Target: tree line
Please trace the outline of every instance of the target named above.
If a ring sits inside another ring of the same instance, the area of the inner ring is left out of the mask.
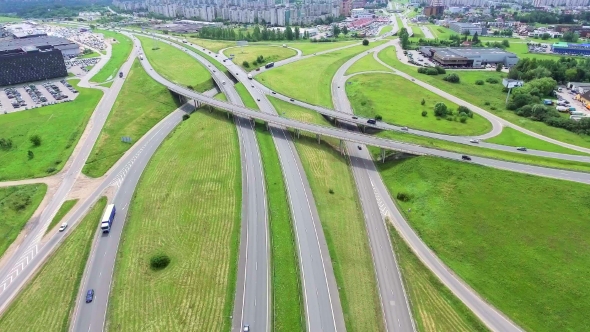
[[[246,40],[251,42],[264,41],[291,40],[308,39],[309,35],[306,30],[302,35],[299,27],[291,28],[293,27],[288,26],[283,30],[276,28],[271,28],[255,26],[252,32],[248,31],[245,33],[241,30],[236,31],[234,28],[209,27],[204,27],[199,31],[198,36],[201,38],[223,40],[230,40],[234,41],[239,40]]]

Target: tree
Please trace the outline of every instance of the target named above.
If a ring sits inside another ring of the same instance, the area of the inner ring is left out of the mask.
[[[422,98],[421,103],[422,106],[425,105],[425,99],[423,99]]]
[[[364,46],[368,46],[369,44],[369,40],[367,39],[363,39],[362,44]]]
[[[541,35],[541,39],[543,40],[547,40],[551,37],[550,36],[548,33],[544,33]]]
[[[435,116],[440,117],[444,117],[446,116],[448,112],[448,108],[447,107],[444,103],[440,102],[438,102],[434,107],[434,112]]]
[[[339,26],[336,24],[335,23],[332,27],[332,31],[335,38],[337,38],[340,34],[341,31]]]
[[[300,29],[299,27],[295,27],[294,32],[294,36],[296,40],[300,39],[301,35],[300,34]]]
[[[163,30],[162,33],[166,35],[170,34],[169,33],[169,31],[167,30]]]
[[[349,32],[347,27],[345,24],[342,29],[342,33],[346,36],[348,33]]]
[[[427,115],[427,111],[425,110],[423,111],[422,111],[421,115],[424,117],[428,116]]]
[[[577,33],[569,31],[568,31],[564,33],[562,38],[561,39],[567,42],[569,42],[574,43],[578,41],[579,36]]]
[[[40,146],[42,142],[42,141],[40,136],[35,134],[36,135],[32,135],[29,139],[34,146]]]
[[[497,64],[496,65],[496,72],[501,72],[502,68],[503,68],[503,64],[499,63]]]
[[[478,44],[480,42],[478,38],[478,34],[479,33],[475,32],[472,38],[472,43],[474,44]]]
[[[156,254],[150,258],[150,267],[154,270],[159,270],[163,269],[169,265],[170,261],[170,257],[164,254]]]
[[[29,150],[28,151],[28,159],[30,160],[34,158],[34,154],[33,151]]]
[[[509,48],[510,46],[510,44],[508,40],[504,39],[503,41],[502,39],[502,46],[506,47],[504,48]]]
[[[243,61],[242,65],[244,66],[242,67],[249,68],[250,66],[250,65],[248,61]]]
[[[290,26],[287,26],[285,30],[285,36],[287,40],[293,40],[294,38],[293,32]]]
[[[454,73],[453,73],[444,77],[443,80],[444,80],[451,83],[459,83],[460,81],[460,79],[458,75]]]
[[[579,71],[575,68],[570,68],[565,71],[565,77],[567,81],[571,81],[570,82],[575,80],[577,76],[578,72]]]
[[[402,48],[404,49],[408,49],[410,44],[409,37],[409,35],[406,28],[405,27],[400,29],[399,36],[401,43]]]

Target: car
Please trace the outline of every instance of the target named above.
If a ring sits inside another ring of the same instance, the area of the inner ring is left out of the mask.
[[[416,80],[412,78],[411,81],[415,81]]]
[[[236,74],[237,75],[238,75],[237,71]]]
[[[213,70],[214,74],[216,71],[217,70]]]
[[[471,159],[472,158],[466,155],[462,155],[462,160],[465,160],[470,161]]]
[[[358,117],[354,116],[352,116],[352,119],[358,119]]]
[[[362,150],[361,146],[357,146],[358,150]]]
[[[260,71],[260,67],[256,69],[256,71]]]
[[[251,85],[252,88],[254,88],[254,85]]]
[[[91,289],[87,291],[86,298],[86,303],[89,303],[93,301],[94,295],[94,289]]]
[[[67,222],[63,222],[65,223],[62,223],[59,229],[59,233],[60,232],[64,231],[67,227],[68,226]]]
[[[270,93],[275,94],[277,93],[273,91]]]
[[[243,326],[243,332],[248,332],[250,331],[249,324],[248,326],[247,324]]]
[[[406,131],[408,131],[408,127],[401,127],[401,130]]]
[[[517,150],[520,151],[527,151],[527,148],[525,147],[518,147]]]
[[[260,99],[258,97],[257,100],[258,101],[260,102]]]
[[[292,98],[289,99],[291,100],[289,101],[294,102],[294,99]]]
[[[470,142],[473,143],[479,143],[479,140],[477,139],[471,139]]]

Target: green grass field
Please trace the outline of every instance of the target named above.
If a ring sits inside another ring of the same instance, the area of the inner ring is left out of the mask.
[[[18,22],[22,21],[22,19],[14,17],[12,17],[0,16],[0,23],[17,22]]]
[[[0,237],[3,241],[0,241],[0,258],[17,237],[39,205],[43,199],[48,187],[44,184],[36,184],[34,185],[26,185],[6,187],[0,187]]]
[[[129,56],[133,46],[132,41],[124,35],[112,31],[104,30],[97,30],[94,32],[103,34],[105,38],[115,39],[118,41],[112,44],[112,52],[111,57],[98,73],[91,78],[92,81],[99,83],[115,78],[120,68]]]
[[[245,86],[240,82],[236,83],[238,84],[235,84],[235,88],[242,100],[245,106],[251,109],[258,110],[259,110],[258,106],[257,106],[256,102],[252,96],[247,90]]]
[[[87,54],[83,54],[77,57],[77,58],[81,59],[86,58],[91,58],[98,57],[101,55],[98,53],[93,51],[93,52]]]
[[[157,42],[158,50],[153,50],[153,39],[137,35],[137,38],[141,41],[145,54],[153,68],[163,76],[177,84],[185,86],[192,86],[195,91],[202,92],[209,90],[214,86],[213,81],[209,72],[202,64],[184,52],[164,42]]]
[[[221,112],[210,113],[201,109],[179,125],[162,144],[152,158],[142,176],[131,204],[119,251],[109,306],[107,328],[122,331],[168,330],[173,329],[181,331],[224,331],[230,328],[236,278],[240,228],[241,194],[241,169],[237,133],[234,123]],[[166,253],[171,259],[171,263],[164,270],[154,271],[149,266],[150,257],[158,253]]]
[[[442,26],[438,26],[433,24],[427,24],[427,26],[435,37],[441,40],[447,40],[453,35],[459,35],[459,34],[452,30],[448,28]]]
[[[227,98],[225,94],[224,93],[220,93],[214,96],[214,98],[218,100],[225,101],[227,101]]]
[[[292,97],[309,103],[326,107],[332,108],[331,91],[330,87],[332,78],[338,69],[349,59],[355,55],[382,43],[381,41],[376,43],[372,43],[368,46],[356,46],[333,52],[316,56],[273,69],[256,76],[255,79],[272,89]]]
[[[329,123],[321,114],[309,109],[299,106],[293,104],[276,98],[268,95],[268,99],[273,105],[280,116],[300,121],[305,122],[322,125],[329,125]]]
[[[391,139],[449,151],[471,155],[516,162],[526,164],[570,170],[586,172],[590,172],[590,163],[571,161],[545,157],[541,157],[518,153],[508,152],[496,150],[475,146],[471,144],[462,144],[405,133],[392,131],[384,131],[377,134],[379,137]],[[377,148],[369,147],[376,157],[379,151]]]
[[[587,155],[585,153],[570,149],[541,140],[531,136],[527,135],[509,127],[504,127],[500,135],[494,137],[486,140],[487,142],[510,146],[516,146],[514,147],[523,146],[532,149],[552,152],[569,154],[580,155]]]
[[[263,66],[265,64],[271,62],[275,62],[289,58],[296,55],[298,53],[292,49],[274,46],[250,46],[244,47],[231,48],[224,51],[224,55],[227,57],[231,54],[235,54],[232,61],[247,70],[253,70],[257,67]],[[264,57],[264,62],[260,64],[254,65],[253,63],[259,55]],[[243,66],[244,61],[249,63],[248,67]]]
[[[296,248],[295,236],[293,232],[291,216],[285,186],[282,175],[282,170],[272,136],[265,129],[263,125],[257,125],[256,134],[264,167],[268,204],[272,261],[272,331],[303,331],[305,326],[305,315],[304,311],[298,259]]]
[[[389,25],[388,25],[383,28],[382,29],[379,34],[379,36],[380,36],[388,32],[391,32],[393,28],[393,26]]]
[[[83,173],[91,177],[99,177],[105,174],[141,137],[166,116],[179,106],[179,101],[162,85],[153,80],[144,70],[138,60],[135,61],[127,77],[98,139],[83,169]],[[133,143],[125,143],[120,140],[124,136],[130,136]]]
[[[214,52],[218,52],[222,49],[235,46],[238,44],[234,41],[230,41],[214,40],[195,38],[188,37],[187,40],[188,41],[192,43],[200,46]]]
[[[363,57],[357,61],[346,71],[345,75],[350,75],[354,73],[369,71],[384,71],[391,72],[390,69],[382,65],[374,59],[373,54],[368,54]]]
[[[470,332],[475,331],[488,331],[481,321],[457,298],[440,281],[418,258],[411,250],[399,235],[390,221],[387,226],[402,274],[407,294],[409,299],[413,317],[417,326],[417,330],[421,332],[454,331]]]
[[[0,149],[0,181],[13,180],[27,178],[43,177],[59,172],[70,156],[85,128],[88,121],[103,94],[100,90],[76,87],[80,95],[73,101],[24,111],[11,113],[0,116],[0,138],[11,139],[13,143],[12,149],[6,150]],[[39,135],[42,141],[40,146],[34,146],[28,139],[33,135]],[[79,80],[70,80],[71,84],[75,86]],[[32,159],[28,154],[28,150],[33,152]]]
[[[524,329],[530,331],[587,331],[590,327],[586,314],[590,308],[590,279],[583,277],[590,274],[590,225],[587,221],[590,211],[588,185],[493,169],[471,164],[430,157],[420,157],[377,165],[383,179],[393,196],[402,191],[413,197],[409,202],[397,202],[406,219],[438,257],[481,295]]]
[[[481,79],[485,81],[486,78],[493,77],[499,78],[504,74],[493,71],[456,71],[461,79],[461,83],[457,84],[449,83],[442,80],[444,75],[433,76],[418,74],[416,68],[401,63],[397,58],[393,47],[388,47],[380,52],[378,56],[383,61],[394,68],[417,78],[468,102],[480,107],[517,125],[537,133],[563,142],[588,148],[590,148],[590,136],[582,136],[566,130],[549,126],[543,123],[518,116],[514,112],[506,110],[505,105],[506,94],[502,92],[501,79],[499,84],[492,84],[486,83],[480,86],[474,84],[475,80]],[[446,71],[450,73],[453,71]]]
[[[187,44],[182,43],[173,41],[177,44],[181,45],[186,48],[192,50],[192,51],[197,53],[205,58],[210,62],[219,70],[222,72],[228,73],[226,67],[222,64],[215,60],[214,55],[215,54],[210,54],[207,52],[202,51],[202,48],[193,47]]]
[[[371,119],[380,114],[385,122],[406,126],[417,129],[448,134],[467,135],[475,135],[487,133],[492,129],[491,123],[479,115],[475,114],[464,123],[460,122],[458,118],[451,121],[435,117],[433,109],[436,103],[443,102],[456,113],[457,105],[403,78],[393,74],[386,74],[375,73],[354,76],[347,81],[346,91],[355,114]],[[422,116],[422,111],[427,111],[427,116]],[[395,87],[394,94],[391,87]],[[425,104],[421,105],[423,99]]]
[[[75,205],[78,201],[78,199],[73,199],[71,200],[67,200],[63,202],[60,208],[56,214],[47,228],[46,233],[46,234],[52,230],[58,223],[60,223],[63,218]]]
[[[365,228],[365,224],[352,173],[347,160],[343,156],[324,141],[319,146],[314,138],[302,135],[295,143],[310,184],[328,246],[331,260],[339,290],[339,294],[344,314],[347,331],[379,331],[384,329],[373,264]],[[329,194],[329,190],[333,190],[334,194]]]
[[[92,247],[92,241],[101,215],[106,204],[106,198],[102,197],[92,208],[80,223],[51,256],[35,277],[24,288],[0,319],[0,331],[26,331],[30,332],[37,331],[67,331],[70,324],[70,319],[73,312],[80,283],[89,254]]]
[[[298,42],[290,42],[286,44],[289,46],[298,49],[302,52],[303,55],[308,55],[313,53],[320,52],[342,47],[348,46],[352,44],[358,43],[358,41],[349,41],[327,42],[317,42],[302,41]]]

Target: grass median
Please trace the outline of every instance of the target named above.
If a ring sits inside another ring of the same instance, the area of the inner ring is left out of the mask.
[[[241,203],[241,171],[238,139],[235,124],[222,112],[209,112],[201,109],[179,125],[160,146],[145,169],[132,200],[117,259],[108,314],[107,328],[136,331],[154,330],[211,331],[229,331],[235,289],[239,243]],[[162,270],[153,270],[150,266],[150,258],[163,253],[170,257],[170,264]]]
[[[78,199],[74,199],[70,200],[67,200],[63,202],[58,211],[47,228],[47,229],[45,233],[46,234],[52,230],[75,205],[78,201]]]
[[[368,118],[374,118],[378,115],[382,116],[384,122],[405,126],[416,129],[454,135],[475,135],[487,133],[493,128],[488,120],[477,114],[467,118],[465,122],[461,122],[457,114],[458,105],[435,94],[394,74],[375,73],[357,75],[349,79],[345,85],[346,91],[355,114]],[[444,103],[455,115],[442,119],[434,115],[434,106],[440,102]],[[395,87],[395,93],[391,93],[392,87]]]
[[[256,134],[264,168],[267,193],[270,230],[272,272],[271,276],[272,286],[272,331],[305,331],[305,314],[303,306],[303,302],[298,258],[291,216],[286,189],[283,179],[281,166],[271,134],[265,130],[263,125],[257,124]]]
[[[155,71],[174,83],[187,87],[191,87],[198,92],[203,92],[215,87],[210,73],[202,64],[183,51],[162,41],[157,41],[151,38],[138,35],[136,36],[141,42],[145,54]]]
[[[255,79],[272,89],[285,95],[316,105],[332,108],[331,89],[331,81],[336,72],[344,63],[355,55],[383,43],[383,42],[372,43],[368,46],[359,45],[325,54],[314,56],[310,58],[298,61],[284,66],[280,66],[256,76]]]
[[[258,106],[256,102],[245,86],[240,82],[239,82],[234,86],[245,106],[246,107],[255,110],[259,110]]]
[[[168,89],[151,78],[144,70],[139,61],[135,60],[103,128],[83,169],[83,173],[91,177],[99,177],[103,175],[146,133],[155,125],[179,106],[179,101]],[[121,142],[123,136],[131,137],[132,143]]]
[[[126,36],[122,34],[106,30],[98,30],[94,32],[103,34],[105,39],[117,40],[116,42],[112,42],[112,50],[111,57],[106,64],[102,67],[100,71],[91,78],[91,81],[99,83],[114,79],[117,75],[119,70],[123,64],[128,58],[133,46],[132,41]]]
[[[92,242],[101,215],[106,204],[106,198],[102,196],[80,223],[49,258],[37,274],[22,290],[0,319],[0,331],[25,331],[32,332],[37,331],[41,332],[48,331],[67,331],[69,327],[79,289],[80,283],[89,254],[92,247]]]
[[[574,150],[569,149],[558,145],[541,140],[518,131],[509,127],[504,127],[500,135],[485,140],[486,142],[517,147],[522,146],[530,149],[567,154],[580,155],[588,155],[588,154]]]
[[[0,187],[0,237],[2,240],[0,243],[0,258],[4,253],[18,236],[29,220],[43,199],[48,187],[44,184],[33,184],[31,185],[25,185],[6,187]]]
[[[345,75],[350,75],[354,73],[360,72],[373,71],[385,71],[390,72],[392,71],[375,60],[372,53],[364,56],[353,64],[346,72]]]
[[[18,112],[11,113],[0,116],[0,138],[12,141],[12,147],[0,149],[0,181],[42,177],[54,174],[60,171],[70,156],[83,132],[92,113],[103,95],[102,91],[94,89],[76,87],[80,94],[74,101]],[[40,145],[36,146],[29,139],[36,134],[42,139]],[[71,85],[76,85],[77,80],[70,80]]]
[[[223,52],[226,57],[233,53],[234,56],[232,61],[236,64],[247,70],[252,70],[265,64],[271,62],[275,62],[295,56],[297,52],[289,48],[278,46],[274,46],[254,45],[254,46],[230,48]],[[260,56],[264,57],[262,63],[258,63],[256,59]],[[244,66],[244,62],[248,63],[248,67]]]
[[[590,274],[590,253],[587,249],[590,244],[590,225],[587,221],[590,210],[587,185],[494,169],[476,165],[431,157],[416,157],[399,161],[376,164],[392,196],[405,193],[410,201],[397,201],[401,211],[410,224],[437,256],[480,295],[526,330],[533,331],[582,331],[588,329],[587,313],[590,308],[590,279],[582,277]]]
[[[393,27],[394,26],[388,25],[384,27],[383,27],[379,33],[379,37],[380,36],[384,34],[392,31]]]
[[[517,125],[542,135],[563,142],[588,148],[590,148],[590,136],[586,135],[579,135],[564,129],[552,127],[545,124],[545,123],[518,116],[513,112],[506,109],[505,104],[506,95],[502,90],[502,86],[501,81],[505,74],[492,71],[447,71],[447,73],[455,73],[460,76],[461,82],[456,84],[447,82],[443,80],[444,75],[433,76],[422,74],[418,74],[416,68],[402,63],[398,60],[394,47],[387,47],[378,54],[379,59],[394,68],[466,101]],[[489,78],[494,78],[500,81],[496,84],[490,84],[485,81]],[[475,80],[483,80],[485,85],[475,85]]]

